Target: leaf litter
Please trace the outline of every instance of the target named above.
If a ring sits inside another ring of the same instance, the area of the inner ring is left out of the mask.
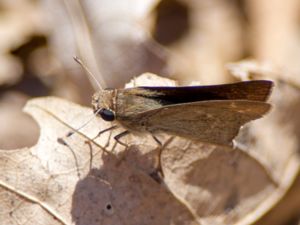
[[[268,116],[251,124],[241,132],[242,142],[247,148],[241,150],[195,142],[176,137],[165,146],[161,159],[165,176],[164,181],[160,184],[150,176],[156,165],[157,144],[147,135],[143,136],[131,135],[125,139],[130,148],[125,151],[123,146],[117,145],[113,151],[113,138],[120,130],[104,134],[94,141],[90,141],[99,131],[111,126],[99,118],[93,119],[90,123],[70,137],[64,137],[67,133],[79,127],[92,115],[92,110],[55,97],[47,97],[30,100],[24,110],[34,117],[41,128],[39,140],[34,147],[6,151],[2,150],[0,157],[0,177],[3,200],[0,206],[6,213],[1,214],[1,221],[6,221],[6,224],[28,224],[41,221],[45,224],[187,224],[249,224],[257,219],[256,215],[262,214],[274,204],[270,199],[274,199],[274,195],[281,196],[279,188],[287,189],[289,181],[283,186],[277,171],[257,158],[256,149],[260,147],[260,137],[255,137],[255,127],[267,120]],[[67,145],[58,144],[57,138],[63,138]],[[146,74],[148,78],[157,79],[157,84],[161,82],[157,77]],[[160,138],[165,141],[169,140],[169,136],[163,134]],[[253,140],[250,144],[242,140]],[[144,80],[139,77],[135,82]]]

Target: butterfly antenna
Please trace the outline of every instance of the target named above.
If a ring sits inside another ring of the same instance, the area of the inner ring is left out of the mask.
[[[92,79],[93,77],[93,79],[98,87],[99,87],[100,90],[104,90],[103,89],[101,85],[97,79],[96,78],[87,67],[77,56],[74,56],[73,58],[85,71]]]
[[[74,130],[75,131],[69,131],[71,132],[67,133],[66,137],[69,137],[83,128],[92,121],[95,117],[95,115],[97,115],[101,109],[98,109],[98,110],[94,112],[92,116],[84,123],[79,127]]]

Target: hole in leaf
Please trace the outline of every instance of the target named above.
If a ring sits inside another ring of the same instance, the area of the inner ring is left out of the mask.
[[[109,202],[107,205],[106,203],[105,210],[105,214],[108,215],[113,215],[114,213],[114,211],[112,206]]]
[[[183,3],[179,1],[173,0],[162,0],[158,5],[156,9],[157,17],[156,19],[154,32],[153,36],[155,40],[164,45],[169,45],[177,41],[186,35],[190,27],[189,20],[189,10],[187,6]]]

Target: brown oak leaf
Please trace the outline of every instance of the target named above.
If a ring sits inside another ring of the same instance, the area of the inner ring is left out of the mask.
[[[153,170],[155,172],[158,146],[148,134],[139,136],[130,135],[123,139],[129,146],[127,150],[121,145],[115,145],[113,137],[123,129],[105,133],[93,141],[98,132],[111,125],[94,116],[91,109],[54,97],[32,99],[24,108],[38,123],[41,129],[38,142],[34,147],[6,151],[0,150],[0,207],[1,211],[0,218],[1,224],[133,224],[249,224],[255,222],[281,198],[291,183],[291,179],[283,181],[279,175],[286,173],[286,168],[273,166],[256,157],[261,149],[264,157],[270,151],[270,147],[259,143],[268,138],[256,135],[272,123],[276,108],[270,115],[247,126],[241,133],[237,140],[239,149],[200,143],[177,137],[171,138],[165,134],[160,137],[165,144],[161,160],[165,177],[159,182],[153,178]],[[158,85],[173,84],[168,79],[161,80],[156,76],[147,74],[132,81],[137,85],[150,80]],[[83,128],[75,130],[91,119]],[[279,135],[281,131],[274,130],[274,135]],[[71,131],[75,132],[71,136],[65,136]]]

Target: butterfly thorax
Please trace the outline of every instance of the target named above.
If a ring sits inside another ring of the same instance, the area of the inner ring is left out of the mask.
[[[97,92],[93,95],[92,102],[93,109],[96,111],[103,108],[108,109],[115,111],[115,102],[117,91],[116,89],[111,89],[109,90],[102,90]]]

